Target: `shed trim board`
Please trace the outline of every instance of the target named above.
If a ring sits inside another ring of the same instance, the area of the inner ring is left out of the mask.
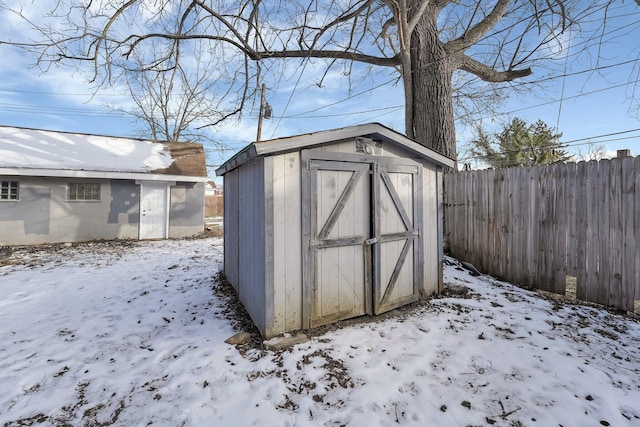
[[[414,141],[406,136],[378,123],[371,123],[360,125],[283,138],[252,143],[240,151],[218,169],[215,173],[220,176],[231,170],[256,157],[311,148],[325,144],[336,140],[367,136],[395,145],[400,146],[421,158],[430,160],[440,166],[451,167],[455,166],[455,161]]]
[[[265,329],[270,330],[274,327],[275,319],[275,299],[274,276],[274,238],[265,238],[264,243],[265,263],[264,267],[265,281]],[[267,157],[265,161],[263,177],[264,177],[264,192],[265,196],[264,203],[265,220],[264,224],[265,232],[265,236],[273,236],[274,230],[274,212],[273,208],[274,202],[274,187],[272,179],[267,179],[266,174],[274,169],[273,157]]]
[[[443,275],[444,251],[444,205],[444,174],[442,168],[438,168],[436,171],[436,191],[438,204],[437,209],[438,214],[437,217],[437,245],[438,251],[437,260],[438,268],[437,285],[438,287],[437,292],[441,292],[444,290]]]

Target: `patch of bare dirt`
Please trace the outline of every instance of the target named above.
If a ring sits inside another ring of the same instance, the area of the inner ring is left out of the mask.
[[[184,239],[202,239],[215,237],[222,238],[224,234],[221,226],[214,224],[206,224],[204,229],[202,232],[190,237]]]

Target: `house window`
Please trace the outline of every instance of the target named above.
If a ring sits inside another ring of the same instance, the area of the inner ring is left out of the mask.
[[[18,200],[19,196],[19,185],[17,181],[0,181],[0,200]]]
[[[100,183],[68,183],[68,200],[75,201],[100,201]]]

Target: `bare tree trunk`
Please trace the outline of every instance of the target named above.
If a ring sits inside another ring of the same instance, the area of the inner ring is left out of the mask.
[[[416,141],[451,158],[456,160],[456,146],[454,120],[452,101],[452,78],[454,66],[438,36],[438,31],[436,23],[437,13],[427,13],[423,14],[412,36],[411,51],[412,74],[413,114],[413,134]]]

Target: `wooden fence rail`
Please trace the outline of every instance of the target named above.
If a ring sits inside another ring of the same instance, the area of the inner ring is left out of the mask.
[[[524,168],[517,168],[450,173],[445,175],[445,245],[454,257],[472,263],[481,271],[522,286],[565,294],[568,275],[575,278],[577,299],[601,304],[623,310],[634,311],[634,300],[640,300],[640,157],[625,157],[616,159]]]

